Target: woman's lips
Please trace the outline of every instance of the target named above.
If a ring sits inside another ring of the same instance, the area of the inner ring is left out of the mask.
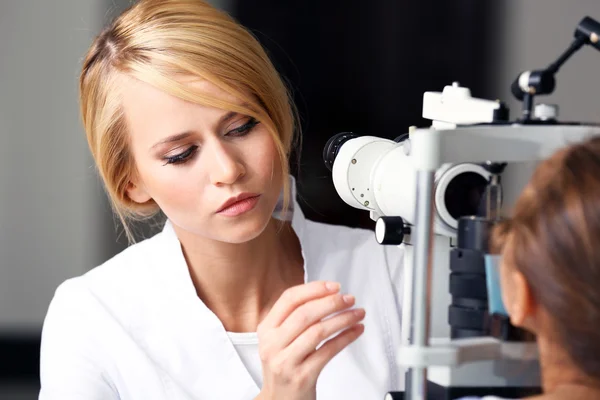
[[[260,195],[255,196],[246,198],[229,205],[218,212],[218,214],[231,217],[240,215],[250,211],[255,208],[255,207],[258,202]]]

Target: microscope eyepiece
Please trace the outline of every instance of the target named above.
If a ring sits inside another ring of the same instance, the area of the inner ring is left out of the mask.
[[[332,170],[334,161],[338,154],[339,150],[343,144],[351,139],[358,137],[359,136],[351,132],[342,132],[333,136],[329,139],[324,147],[323,154],[323,158],[325,165],[331,172]]]

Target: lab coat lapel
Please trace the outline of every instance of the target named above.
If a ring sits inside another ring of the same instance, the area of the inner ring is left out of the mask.
[[[222,324],[215,314],[199,299],[195,291],[180,244],[171,225],[168,221],[163,231],[159,249],[153,262],[159,272],[155,296],[151,297],[154,316],[141,334],[141,343],[154,361],[164,369],[167,387],[175,383],[178,391],[183,391],[192,399],[215,399],[240,400],[253,399],[260,391],[239,357]]]

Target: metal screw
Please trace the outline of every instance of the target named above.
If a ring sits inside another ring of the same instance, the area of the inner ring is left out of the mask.
[[[356,159],[352,159],[351,163],[354,164],[358,163],[357,162],[357,160]]]
[[[368,206],[369,205],[369,201],[365,201],[364,204],[364,206]]]

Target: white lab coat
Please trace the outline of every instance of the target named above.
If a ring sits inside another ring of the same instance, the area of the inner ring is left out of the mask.
[[[249,373],[218,318],[197,296],[178,240],[171,224],[167,222],[162,232],[125,250],[102,265],[81,276],[68,280],[57,289],[44,322],[41,353],[41,400],[137,399],[202,400],[250,400],[259,393],[260,388]],[[397,351],[400,340],[400,315],[403,258],[401,249],[393,246],[379,246],[371,231],[323,224],[306,220],[294,197],[292,225],[300,240],[305,263],[305,281],[328,280],[341,282],[343,292],[354,294],[357,306],[366,308],[365,332],[359,339],[341,352],[323,369],[317,384],[317,399],[381,399],[387,391],[401,389],[404,385],[404,373],[398,365]]]

